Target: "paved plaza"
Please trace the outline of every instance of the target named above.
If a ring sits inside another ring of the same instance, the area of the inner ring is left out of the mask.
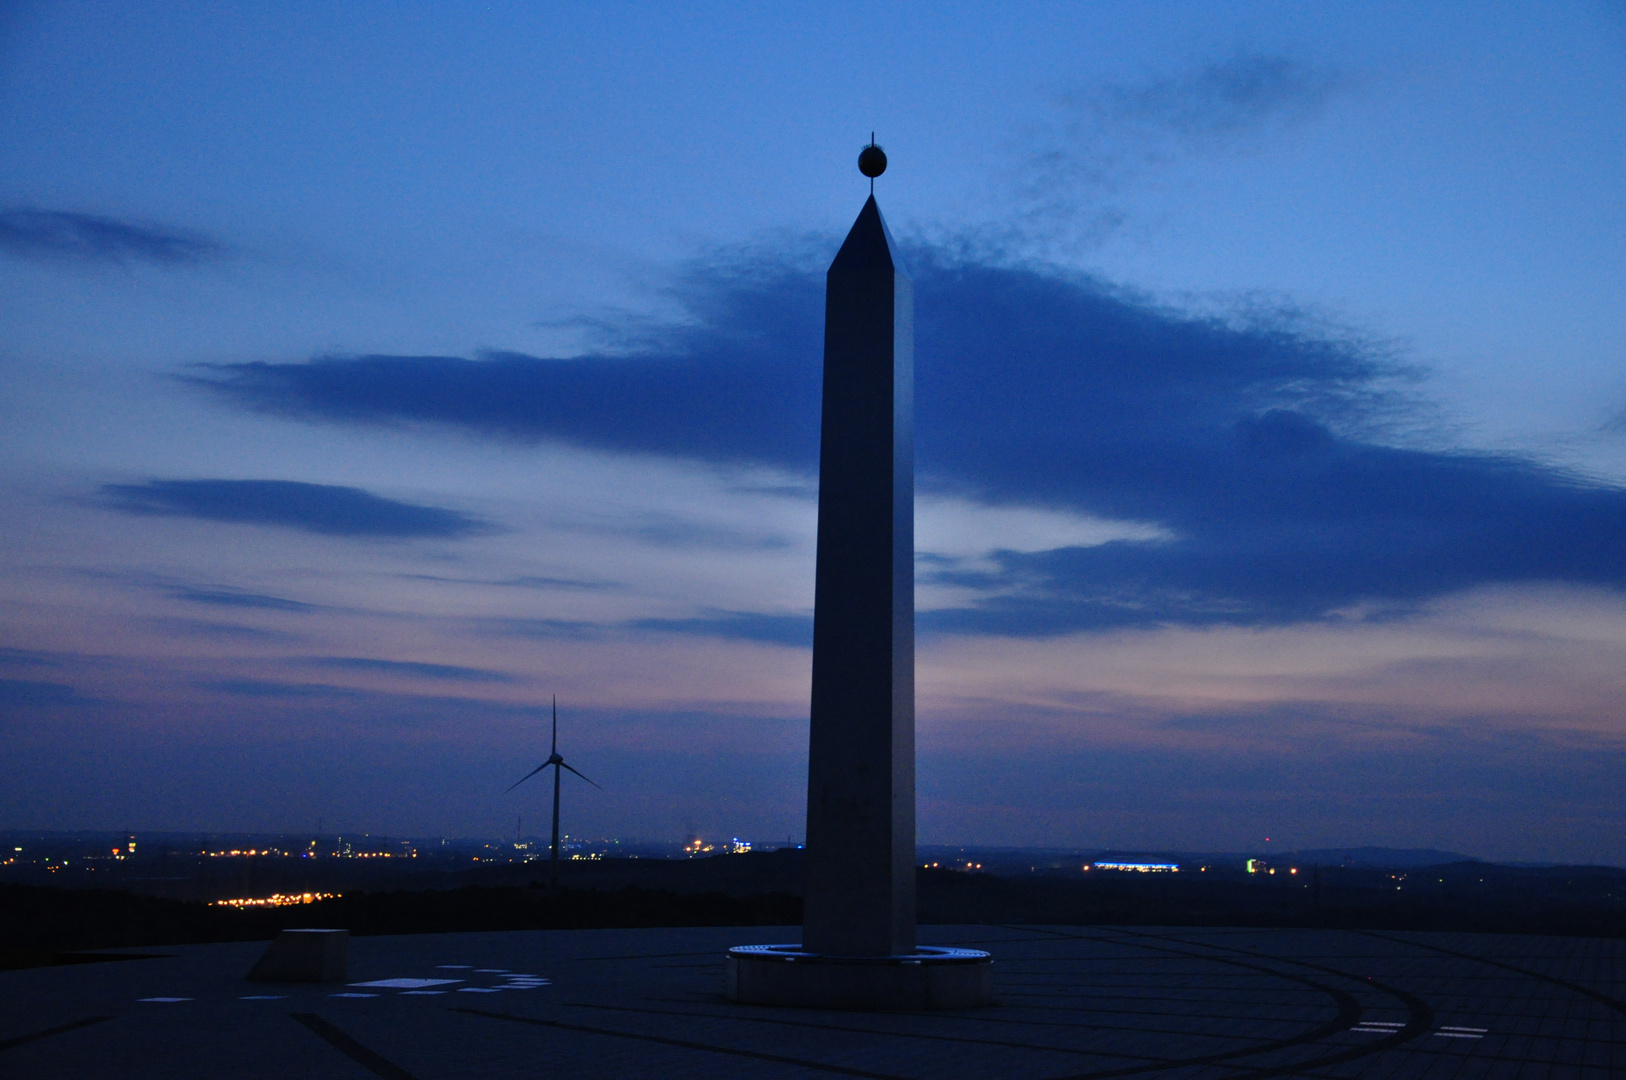
[[[730,945],[797,940],[796,929],[681,929],[527,932],[358,938],[352,941],[349,985],[280,985],[243,982],[264,943],[162,948],[163,957],[0,972],[0,1075],[11,1077],[295,1078],[718,1077],[1042,1078],[1085,1077],[1626,1077],[1626,942],[1575,938],[1299,930],[922,926],[922,942],[988,949],[995,955],[997,1006],[955,1013],[859,1014],[735,1006],[720,998],[721,957]]]

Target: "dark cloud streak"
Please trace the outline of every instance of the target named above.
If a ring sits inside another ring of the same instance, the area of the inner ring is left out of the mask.
[[[322,535],[358,538],[458,538],[492,531],[490,524],[456,511],[388,499],[357,488],[290,481],[205,479],[201,480],[154,480],[138,485],[105,484],[102,489],[107,507],[131,514],[186,517],[214,521],[289,527]],[[214,593],[210,602],[229,605],[236,594]],[[198,600],[201,594],[184,598]]]
[[[1086,278],[917,251],[917,452],[923,483],[993,502],[1041,505],[1163,526],[1172,539],[998,555],[996,572],[971,572],[928,562],[928,573],[1001,594],[971,608],[922,615],[923,629],[1027,634],[1146,624],[1277,624],[1330,617],[1365,601],[1400,607],[1476,585],[1527,581],[1626,587],[1626,492],[1521,457],[1390,447],[1377,434],[1408,413],[1394,386],[1404,374],[1384,348],[1277,312],[1231,321],[1170,311]],[[643,341],[641,353],[557,360],[502,354],[483,359],[371,357],[215,367],[193,378],[241,406],[312,420],[359,423],[432,423],[472,432],[730,464],[767,464],[811,474],[815,464],[820,313],[818,275],[787,270],[761,275],[726,266],[689,278],[697,318]],[[598,634],[604,629],[541,621],[530,628],[543,636]],[[690,621],[692,632],[725,632],[710,616]]]
[[[1333,70],[1316,67],[1285,55],[1243,53],[1202,65],[1177,75],[1156,77],[1139,83],[1108,84],[1075,100],[1077,105],[1098,117],[1100,126],[1127,128],[1148,139],[1177,138],[1198,146],[1216,139],[1237,138],[1273,124],[1293,124],[1312,118],[1324,108],[1332,97],[1347,86],[1347,78]]]
[[[813,623],[811,616],[737,612],[721,612],[693,618],[653,618],[637,620],[624,625],[631,629],[645,632],[697,636],[799,647],[812,647]]]
[[[1038,252],[1097,243],[1128,220],[1131,211],[1110,201],[1143,173],[1194,156],[1221,156],[1250,151],[1315,119],[1352,81],[1343,73],[1283,55],[1244,51],[1223,59],[1207,61],[1177,73],[1087,87],[1058,97],[1052,122],[1029,134],[1016,194],[1017,213],[1026,226],[1016,226],[1008,241]]]
[[[191,266],[225,257],[228,249],[217,241],[197,233],[119,220],[99,215],[17,208],[0,212],[0,252],[32,260],[117,264],[146,263],[164,266]]]
[[[661,617],[602,623],[542,618],[509,618],[484,620],[480,628],[488,634],[551,640],[609,640],[644,635],[689,636],[809,648],[812,640],[812,619],[810,615],[725,611],[711,611],[695,617]]]
[[[692,274],[682,293],[696,319],[690,326],[616,342],[615,353],[571,359],[544,359],[508,352],[487,352],[479,358],[383,356],[325,357],[301,364],[252,363],[208,366],[185,380],[220,394],[244,408],[303,419],[376,424],[428,423],[453,426],[480,435],[531,441],[544,439],[615,452],[674,454],[707,461],[777,464],[805,469],[817,456],[820,389],[818,331],[823,293],[817,277],[794,268],[755,261]]]
[[[70,685],[46,681],[9,679],[0,678],[0,705],[11,707],[43,707],[67,705],[80,705],[94,703],[94,699],[82,696]]]
[[[513,677],[502,672],[452,665],[355,657],[324,656],[298,659],[294,663],[336,670],[364,671],[429,679],[469,682],[514,682]]]
[[[223,623],[197,619],[160,617],[144,620],[148,624],[165,633],[224,641],[291,642],[303,640],[305,635],[282,630],[275,630],[258,627]]]
[[[300,613],[316,612],[323,609],[316,605],[274,596],[223,589],[177,587],[170,590],[171,597],[189,602],[221,607],[244,608]]]

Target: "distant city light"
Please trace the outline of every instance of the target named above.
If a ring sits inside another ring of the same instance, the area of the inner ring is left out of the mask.
[[[277,894],[264,898],[227,899],[214,901],[213,906],[229,906],[237,908],[256,907],[277,907],[312,903],[322,900],[338,898],[343,894],[334,893],[306,892],[299,894]]]
[[[1139,862],[1096,861],[1091,864],[1096,869],[1116,870],[1130,872],[1178,872],[1180,868],[1176,863]]]

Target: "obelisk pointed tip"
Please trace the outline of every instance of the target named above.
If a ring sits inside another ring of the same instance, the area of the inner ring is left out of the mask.
[[[900,252],[881,213],[877,200],[872,193],[862,207],[836,257],[832,266],[882,265],[909,276]]]

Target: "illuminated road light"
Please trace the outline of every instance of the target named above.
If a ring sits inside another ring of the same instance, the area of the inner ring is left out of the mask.
[[[343,895],[335,893],[318,893],[308,892],[299,894],[274,894],[270,897],[260,898],[225,899],[212,902],[213,906],[230,906],[238,908],[253,907],[272,907],[314,903],[320,900],[334,899]]]

